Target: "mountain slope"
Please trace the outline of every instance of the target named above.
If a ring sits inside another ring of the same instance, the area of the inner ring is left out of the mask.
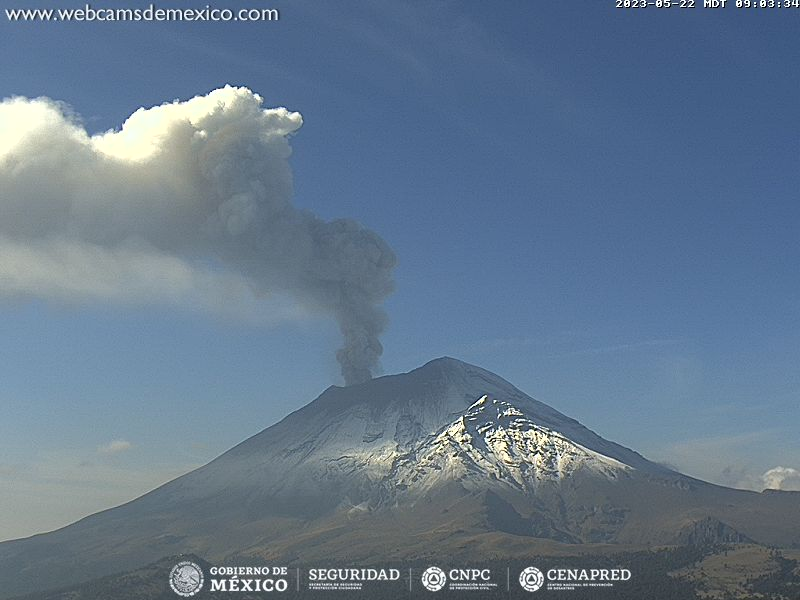
[[[169,555],[194,553],[215,561],[246,557],[296,564],[339,557],[362,562],[430,556],[440,552],[466,557],[484,547],[495,553],[543,551],[560,543],[644,545],[678,543],[722,532],[726,537],[779,545],[800,544],[800,503],[793,494],[761,494],[727,489],[694,480],[649,461],[633,451],[606,440],[570,418],[528,396],[494,373],[445,357],[406,374],[383,377],[349,388],[331,387],[311,403],[205,465],[125,505],[93,515],[55,532],[0,544],[0,598],[125,571]]]
[[[576,476],[580,472],[615,479],[631,467],[614,459],[580,446],[560,433],[539,425],[509,402],[493,399],[484,395],[468,408],[463,414],[420,445],[413,453],[399,458],[390,478],[393,485],[404,491],[410,490],[420,494],[453,480],[461,481],[466,488],[478,490],[485,488],[487,480],[493,480],[514,490],[534,494],[540,485]]]

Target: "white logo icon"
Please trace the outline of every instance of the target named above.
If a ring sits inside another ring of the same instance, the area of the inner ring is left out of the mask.
[[[201,590],[204,582],[204,578],[202,570],[197,564],[189,561],[182,561],[175,565],[170,572],[169,579],[170,586],[175,593],[183,597],[191,597]]]
[[[544,583],[544,575],[540,570],[534,567],[527,567],[520,573],[519,582],[523,589],[529,592],[534,592],[540,589]]]
[[[447,578],[444,571],[437,567],[430,567],[422,573],[421,581],[424,587],[430,591],[439,591],[445,586]]]

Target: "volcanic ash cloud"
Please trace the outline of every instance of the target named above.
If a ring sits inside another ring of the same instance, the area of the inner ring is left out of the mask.
[[[167,304],[268,323],[320,313],[335,317],[345,340],[337,355],[347,385],[369,379],[383,350],[379,339],[387,320],[381,304],[393,288],[394,253],[380,236],[349,219],[327,222],[293,205],[289,137],[302,126],[301,114],[281,108],[263,109],[261,97],[247,89],[228,87],[188,100],[135,111],[118,130],[91,136],[66,106],[46,98],[11,98],[0,102],[0,292],[5,297],[34,297],[71,303],[99,302]]]

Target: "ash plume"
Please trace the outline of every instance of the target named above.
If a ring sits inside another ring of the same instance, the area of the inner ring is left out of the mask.
[[[49,99],[10,98],[0,102],[0,275],[0,296],[31,297],[78,303],[94,301],[134,304],[162,303],[265,323],[325,313],[337,320],[345,343],[336,355],[347,385],[370,379],[383,351],[379,339],[388,321],[381,302],[393,291],[394,252],[377,234],[351,220],[324,221],[312,213],[293,206],[289,138],[302,126],[301,114],[281,108],[263,109],[261,97],[247,89],[227,86],[200,97],[135,111],[118,130],[91,136],[66,107]]]

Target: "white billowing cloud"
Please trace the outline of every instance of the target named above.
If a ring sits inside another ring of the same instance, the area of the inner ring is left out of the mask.
[[[70,302],[92,301],[140,305],[154,302],[188,308],[260,324],[303,318],[308,311],[278,294],[259,296],[245,277],[235,272],[205,268],[201,265],[194,265],[178,256],[158,252],[143,245],[127,241],[110,248],[66,238],[54,238],[21,242],[0,236],[0,296],[9,294],[61,299]]]
[[[794,464],[800,461],[800,457],[794,444],[793,430],[771,427],[759,430],[675,441],[653,452],[654,456],[681,472],[715,484],[760,492],[769,488],[787,491],[800,491],[800,470],[785,466],[769,467],[780,460],[787,464]]]
[[[134,446],[129,441],[122,439],[117,439],[98,447],[98,453],[103,454],[117,454],[129,450]]]
[[[339,322],[345,344],[337,354],[346,383],[368,380],[383,350],[378,339],[387,322],[381,303],[392,290],[393,252],[379,236],[351,220],[326,221],[293,206],[289,137],[302,126],[301,114],[281,108],[263,109],[261,97],[247,89],[227,86],[200,97],[137,111],[118,130],[90,136],[63,105],[48,99],[11,98],[0,102],[0,296],[41,298],[70,302],[100,301],[127,304],[162,303],[268,323],[314,312],[331,315]]]
[[[800,471],[789,467],[777,466],[765,472],[761,477],[764,489],[772,489],[788,491],[800,491]]]

